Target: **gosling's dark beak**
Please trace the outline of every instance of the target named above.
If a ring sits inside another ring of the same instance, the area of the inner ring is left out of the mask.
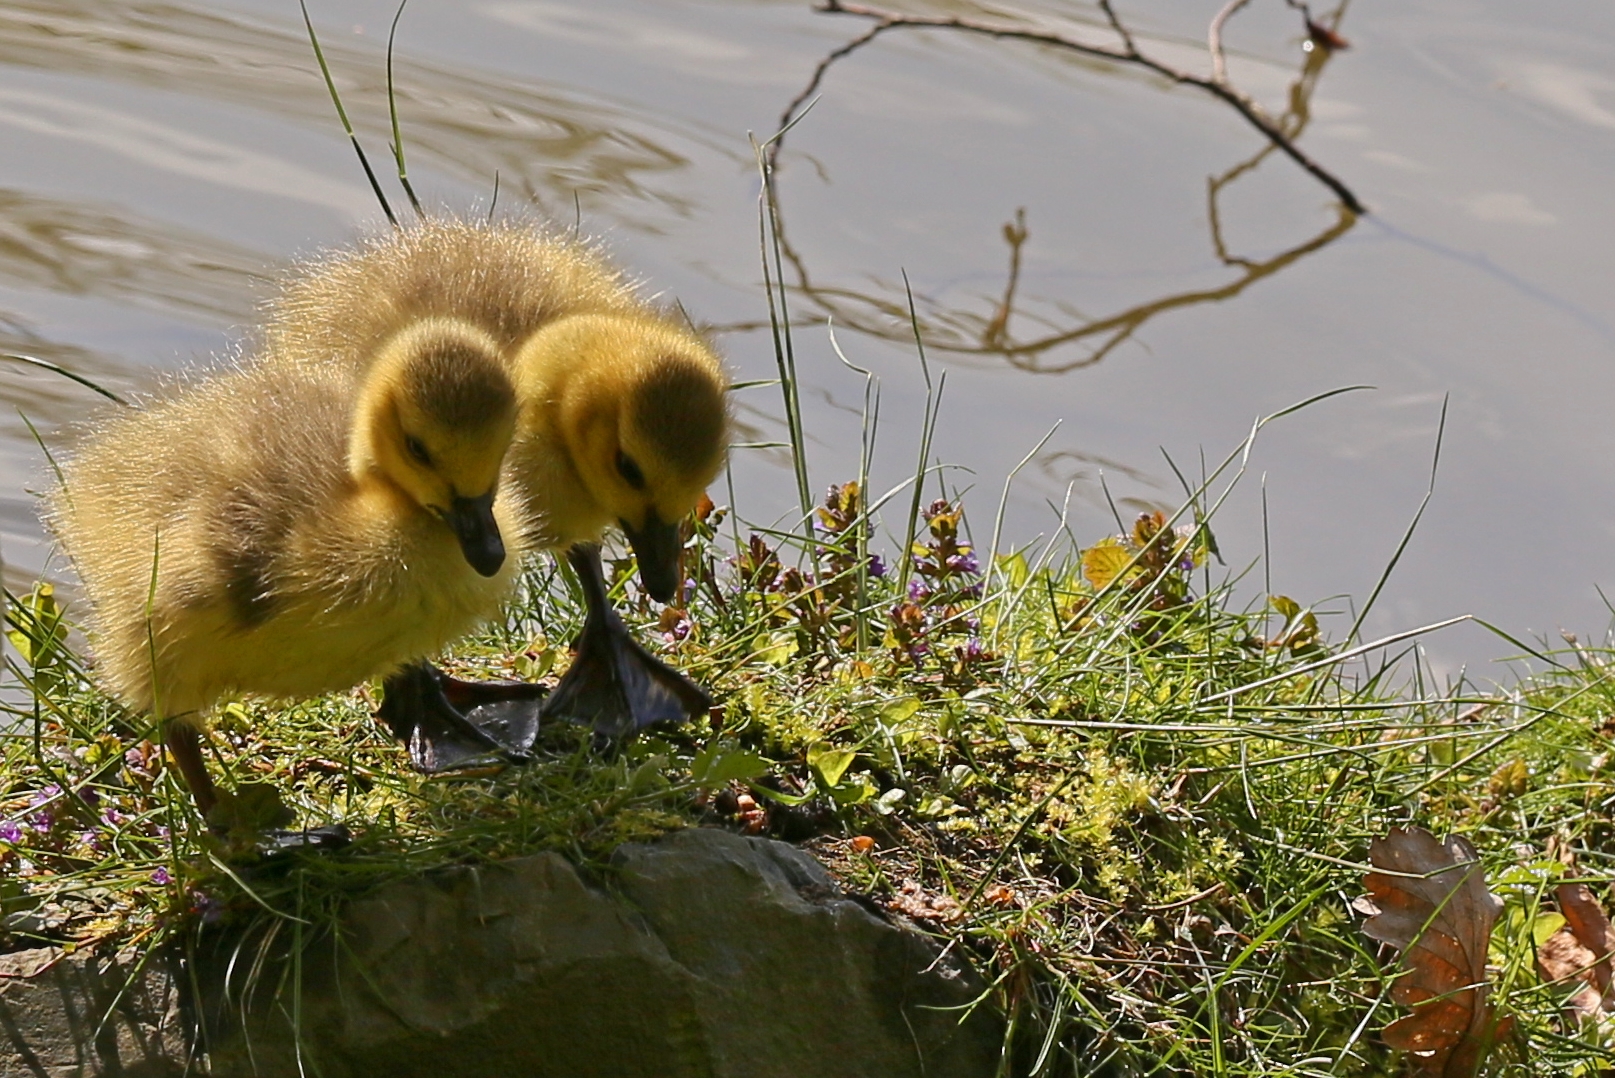
[[[499,570],[505,558],[505,548],[493,512],[494,492],[475,498],[455,497],[450,510],[442,515],[457,537],[467,562],[482,576],[492,576]]]
[[[662,522],[653,508],[648,510],[643,526],[637,530],[624,521],[618,521],[631,545],[637,559],[642,585],[654,600],[665,603],[674,599],[679,587],[678,570],[681,547],[678,524]]]

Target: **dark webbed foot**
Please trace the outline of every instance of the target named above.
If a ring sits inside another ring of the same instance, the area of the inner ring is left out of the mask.
[[[567,556],[582,585],[587,605],[586,624],[576,644],[576,659],[543,706],[543,715],[589,725],[601,736],[616,738],[657,722],[679,722],[705,714],[714,703],[706,691],[651,655],[633,639],[607,598],[598,545],[580,543],[569,550]]]
[[[535,703],[547,693],[544,686],[515,682],[472,683],[453,678],[422,662],[405,667],[384,681],[384,699],[376,714],[408,748],[415,768],[429,774],[492,763],[500,758],[524,763],[537,733],[541,711]]]
[[[679,722],[705,714],[713,704],[705,690],[654,657],[634,640],[608,600],[598,545],[582,544],[570,548],[567,556],[582,585],[587,605],[585,626],[576,643],[577,657],[554,690],[521,682],[472,683],[453,678],[422,662],[407,666],[384,681],[384,699],[376,714],[408,748],[415,767],[428,774],[487,765],[501,759],[524,763],[537,737],[541,719],[557,718],[589,725],[602,738],[618,738],[657,722]]]

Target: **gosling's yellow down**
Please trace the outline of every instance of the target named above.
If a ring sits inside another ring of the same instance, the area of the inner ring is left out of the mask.
[[[498,340],[467,320],[423,314],[370,340],[363,377],[355,379],[334,367],[283,361],[272,339],[254,362],[179,386],[94,428],[63,468],[64,483],[48,504],[48,518],[93,604],[89,630],[100,678],[125,705],[167,719],[170,745],[204,813],[215,797],[194,745],[197,717],[226,695],[300,698],[344,688],[435,652],[493,613],[510,588],[522,539],[527,531],[518,498],[499,488],[499,472],[515,428],[518,401]]]
[[[634,548],[647,592],[664,602],[677,588],[678,526],[724,464],[728,426],[725,372],[713,349],[681,320],[638,297],[622,275],[588,245],[550,235],[526,223],[477,223],[441,219],[422,222],[320,263],[296,282],[273,309],[267,328],[268,353],[280,361],[340,369],[360,378],[375,356],[378,343],[423,319],[452,317],[488,332],[505,357],[519,403],[516,433],[505,467],[506,480],[528,508],[527,548],[557,548],[598,539],[609,525],[620,525]]]

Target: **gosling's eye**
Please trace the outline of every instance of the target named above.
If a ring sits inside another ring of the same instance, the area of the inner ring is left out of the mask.
[[[646,482],[642,471],[634,460],[619,450],[616,460],[616,467],[623,479],[632,487],[637,490],[645,489]]]
[[[422,466],[431,467],[432,459],[425,445],[416,437],[411,435],[405,437],[405,447],[411,457]]]

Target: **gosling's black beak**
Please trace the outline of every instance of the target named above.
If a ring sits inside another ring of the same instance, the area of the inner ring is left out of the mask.
[[[618,521],[631,545],[637,559],[642,584],[651,597],[659,602],[670,602],[679,589],[678,568],[681,547],[678,524],[661,521],[653,508],[648,510],[643,526],[637,530],[624,521]]]
[[[443,514],[445,520],[454,531],[467,561],[481,576],[492,576],[499,570],[505,558],[505,548],[493,512],[494,492],[490,492],[477,498],[455,497],[450,510]]]

